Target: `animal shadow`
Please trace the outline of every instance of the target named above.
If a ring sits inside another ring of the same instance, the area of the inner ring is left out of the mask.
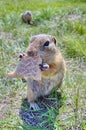
[[[52,96],[45,97],[40,97],[37,102],[38,106],[39,104],[40,110],[34,111],[35,110],[30,110],[29,106],[29,102],[28,104],[27,99],[23,99],[22,101],[21,108],[19,114],[21,118],[22,119],[24,124],[23,125],[29,128],[27,129],[30,130],[36,130],[36,129],[38,130],[40,127],[40,130],[54,130],[54,124],[56,117],[59,113],[59,109],[62,105],[63,104],[62,101],[62,96],[60,92],[55,93],[57,92],[54,93],[50,95]],[[53,97],[53,95],[54,95],[56,96]]]

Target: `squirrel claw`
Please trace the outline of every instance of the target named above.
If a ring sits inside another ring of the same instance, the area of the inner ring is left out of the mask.
[[[30,109],[32,110],[36,110],[34,111],[40,110],[40,106],[39,108],[38,104],[34,103],[36,102],[31,102],[30,105]]]
[[[41,71],[47,71],[49,69],[49,65],[46,63],[41,63],[43,64],[39,64]]]

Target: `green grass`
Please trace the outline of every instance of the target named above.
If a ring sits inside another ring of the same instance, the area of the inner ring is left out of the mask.
[[[54,35],[57,39],[58,47],[64,56],[66,61],[67,67],[67,72],[61,89],[62,95],[62,100],[63,104],[60,108],[55,120],[54,114],[50,108],[47,115],[49,124],[53,122],[54,126],[53,130],[74,130],[78,129],[82,130],[86,130],[86,93],[86,81],[85,83],[86,75],[86,1],[84,0],[47,0],[33,0],[0,0],[0,130],[27,130],[31,129],[35,130],[35,128],[29,128],[29,126],[25,126],[22,121],[18,115],[18,111],[21,107],[22,98],[26,98],[26,90],[27,88],[26,83],[22,83],[21,79],[14,79],[8,80],[6,76],[8,72],[12,71],[18,61],[18,56],[20,52],[25,52],[28,45],[30,36],[37,34],[44,33]],[[20,14],[26,10],[31,10],[33,14],[33,22],[37,26],[31,26],[26,24],[21,21]],[[38,129],[41,130],[41,128]]]

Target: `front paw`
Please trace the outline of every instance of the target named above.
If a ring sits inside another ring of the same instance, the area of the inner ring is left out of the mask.
[[[41,63],[43,64],[39,64],[39,66],[42,72],[43,71],[47,71],[49,69],[49,65],[45,63]]]
[[[40,110],[40,108],[37,103],[33,102],[31,102],[30,105],[30,109],[35,111]]]

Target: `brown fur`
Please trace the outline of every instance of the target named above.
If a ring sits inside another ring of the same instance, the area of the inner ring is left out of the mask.
[[[28,48],[27,49],[27,53],[29,54],[38,53],[42,59],[43,64],[44,63],[47,63],[49,65],[49,69],[47,71],[43,71],[41,72],[42,74],[42,78],[41,82],[38,82],[34,80],[29,80],[28,78],[28,85],[27,94],[28,102],[30,102],[30,103],[35,101],[38,97],[43,96],[50,94],[50,93],[54,87],[55,88],[57,89],[59,85],[62,81],[64,77],[65,70],[66,66],[65,68],[65,62],[63,57],[58,49],[58,47],[56,45],[56,40],[53,36],[44,34],[39,34],[41,35],[38,35],[31,37],[30,44]],[[50,42],[49,46],[48,46],[43,50],[42,51],[43,47],[43,46],[46,41],[49,41]]]

